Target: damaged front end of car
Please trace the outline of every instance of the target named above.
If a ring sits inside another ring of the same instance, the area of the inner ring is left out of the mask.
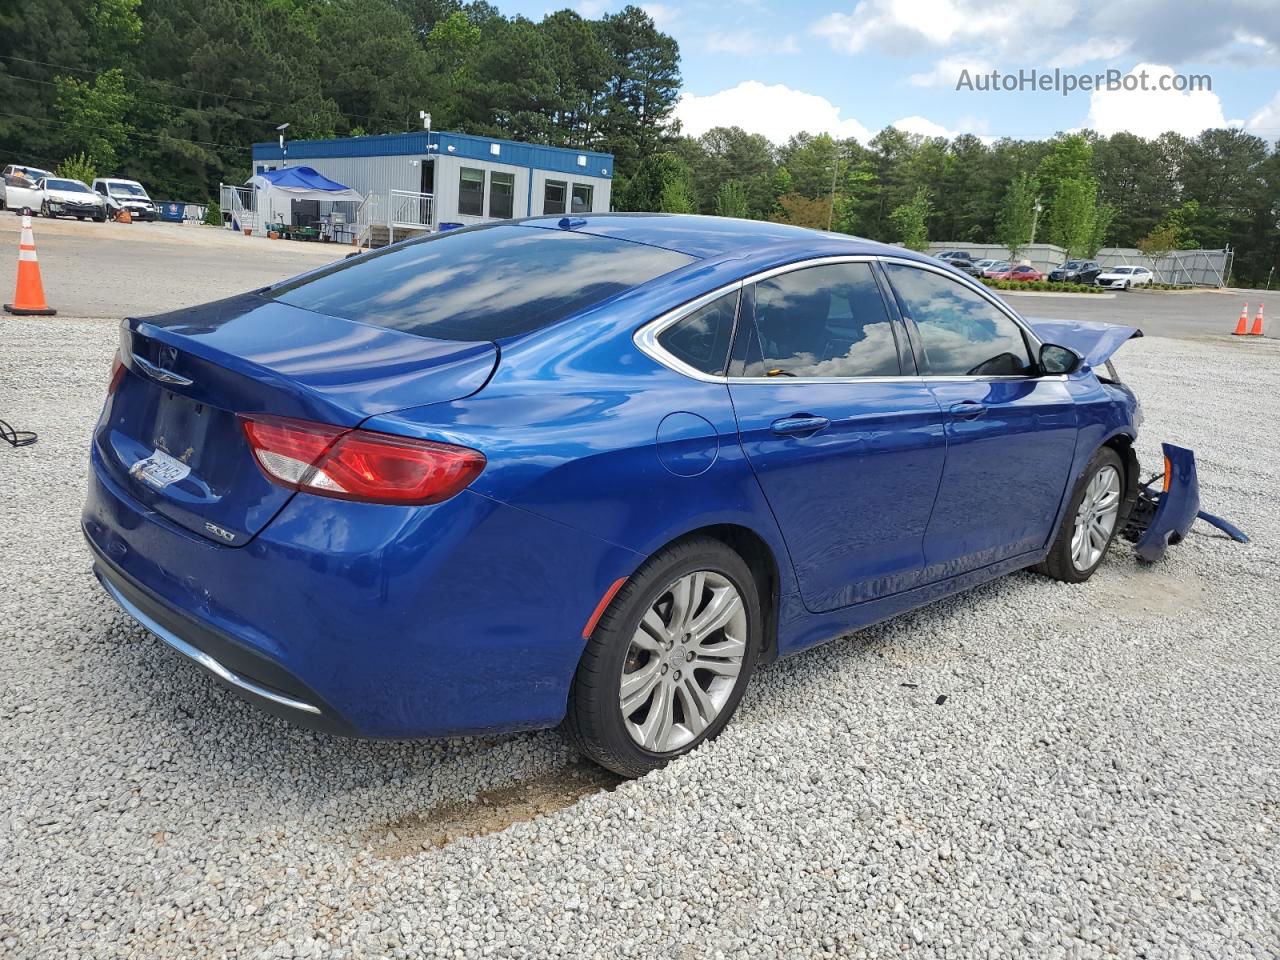
[[[1119,534],[1133,545],[1139,561],[1153,563],[1160,560],[1169,546],[1181,543],[1197,518],[1207,522],[1240,543],[1249,543],[1249,538],[1233,524],[1201,509],[1195,457],[1191,449],[1163,442],[1164,470],[1129,491],[1120,519],[1123,525]],[[1029,323],[1044,342],[1061,344],[1078,353],[1086,366],[1107,371],[1106,378],[1099,374],[1104,383],[1120,384],[1110,358],[1125,342],[1143,336],[1142,331],[1133,327],[1099,322],[1033,319]],[[1138,467],[1136,457],[1131,450],[1128,468],[1136,473]],[[1136,416],[1139,423],[1141,415],[1139,406]]]
[[[1139,486],[1137,497],[1121,536],[1133,544],[1135,553],[1140,560],[1150,563],[1160,560],[1168,547],[1182,541],[1197,518],[1206,521],[1239,543],[1249,543],[1249,538],[1233,524],[1201,509],[1195,459],[1193,450],[1163,442],[1164,471]]]

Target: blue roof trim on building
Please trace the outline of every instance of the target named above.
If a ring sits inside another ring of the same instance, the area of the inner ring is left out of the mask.
[[[320,140],[300,140],[287,142],[287,158],[291,161],[318,159],[439,154],[508,164],[542,170],[595,177],[612,178],[614,162],[612,154],[532,144],[496,138],[488,138],[456,133],[419,131],[406,133]],[[285,156],[277,142],[253,143],[252,159],[255,164],[283,160]],[[500,152],[494,156],[491,148],[497,144]],[[579,164],[579,156],[586,159],[585,165]]]

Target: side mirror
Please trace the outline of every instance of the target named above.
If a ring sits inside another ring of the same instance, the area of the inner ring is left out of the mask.
[[[1081,363],[1083,358],[1068,348],[1052,344],[1043,344],[1039,352],[1039,365],[1043,375],[1067,375],[1077,370]]]

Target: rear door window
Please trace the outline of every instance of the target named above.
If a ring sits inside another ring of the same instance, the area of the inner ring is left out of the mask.
[[[264,296],[319,313],[434,338],[467,341],[500,339],[530,332],[587,309],[611,297],[694,262],[694,257],[665,249],[581,233],[504,224],[448,232],[392,246],[363,257],[347,260],[264,292]]]
[[[869,263],[851,262],[798,269],[754,284],[755,337],[746,356],[745,377],[842,378],[899,376],[901,371],[893,326]]]

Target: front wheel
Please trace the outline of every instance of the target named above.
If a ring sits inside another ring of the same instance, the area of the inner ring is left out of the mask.
[[[1078,583],[1089,579],[1100,564],[1115,536],[1124,495],[1124,467],[1118,454],[1108,446],[1097,451],[1078,482],[1070,500],[1059,532],[1045,559],[1035,567],[1037,571],[1060,581]]]
[[[593,631],[574,678],[564,728],[583,753],[599,764],[624,776],[640,776],[661,766],[721,733],[738,706],[758,657],[763,631],[757,587],[749,569],[739,555],[717,540],[694,539],[668,547],[651,557],[619,590]]]
[[[42,202],[39,212],[39,216],[46,218],[52,218],[52,214],[47,202]]]

